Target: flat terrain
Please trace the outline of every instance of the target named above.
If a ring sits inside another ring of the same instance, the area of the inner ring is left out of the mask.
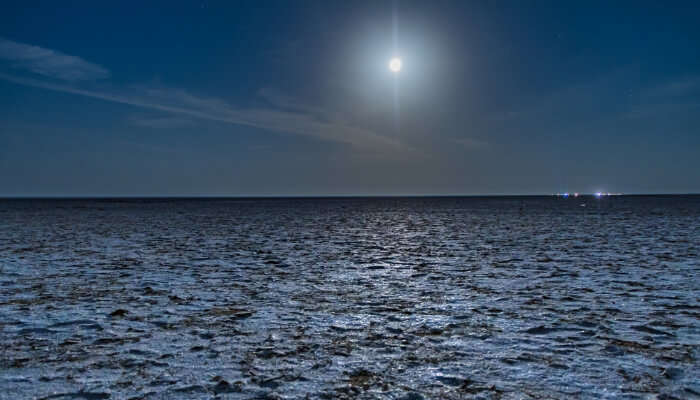
[[[0,201],[0,399],[195,399],[310,398],[422,399],[659,398],[700,399],[700,197],[624,197],[602,198],[397,198],[357,199]]]

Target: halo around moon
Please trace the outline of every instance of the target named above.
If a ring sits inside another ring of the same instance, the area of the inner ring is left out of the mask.
[[[402,67],[402,62],[401,58],[397,57],[393,57],[389,62],[389,68],[393,73],[397,73],[401,71]]]

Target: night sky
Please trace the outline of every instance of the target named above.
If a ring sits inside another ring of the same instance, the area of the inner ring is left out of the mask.
[[[0,5],[0,196],[145,196],[550,194],[558,192],[697,193],[700,187],[700,2],[668,2],[418,1],[290,1],[36,2],[23,0]],[[397,75],[387,68],[391,56],[400,56],[404,67]]]

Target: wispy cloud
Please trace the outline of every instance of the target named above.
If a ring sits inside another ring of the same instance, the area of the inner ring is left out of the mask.
[[[700,76],[688,76],[667,81],[651,87],[641,92],[642,97],[655,100],[662,99],[675,98],[693,94],[698,95],[700,92]]]
[[[117,90],[107,90],[85,89],[77,86],[21,77],[0,73],[0,79],[18,84],[89,97],[102,100],[208,120],[253,127],[280,133],[288,133],[345,144],[375,152],[383,152],[387,150],[412,150],[395,140],[377,134],[368,129],[335,122],[331,122],[332,118],[322,118],[307,111],[282,110],[277,108],[242,108],[233,106],[221,99],[193,95],[181,89],[155,88],[136,88]]]
[[[58,51],[35,46],[0,38],[0,59],[12,67],[29,71],[47,77],[72,82],[102,79],[110,76],[110,72],[101,66],[87,61],[79,57],[68,55]]]
[[[264,131],[287,133],[350,145],[374,153],[385,153],[389,150],[396,154],[415,151],[394,139],[380,135],[369,129],[348,123],[341,113],[304,103],[292,97],[270,88],[261,89],[258,96],[267,103],[264,107],[248,108],[233,105],[222,99],[195,95],[181,89],[145,86],[116,87],[105,84],[98,86],[90,82],[111,75],[107,69],[78,57],[69,55],[53,50],[0,38],[0,62],[9,62],[12,67],[35,73],[45,78],[23,76],[0,71],[0,79],[18,84],[93,98],[178,115],[172,118],[140,118],[130,121],[135,124],[155,128],[166,128],[194,119],[201,119],[258,128]]]
[[[607,126],[611,127],[623,120],[628,121],[650,118],[668,118],[671,114],[682,115],[696,114],[700,103],[700,76],[684,76],[651,82],[641,87],[627,68],[620,68],[586,81],[569,84],[551,91],[521,98],[510,110],[500,110],[491,114],[480,129],[495,132],[509,129],[518,130],[528,127],[537,127],[537,131],[544,131],[541,127],[546,122],[550,132],[554,129],[565,129],[569,132],[577,127],[595,128],[599,130]],[[608,102],[604,107],[602,101]]]
[[[178,128],[186,126],[190,126],[194,123],[193,119],[174,115],[166,116],[133,115],[127,119],[129,123],[135,126],[157,129],[167,129]]]

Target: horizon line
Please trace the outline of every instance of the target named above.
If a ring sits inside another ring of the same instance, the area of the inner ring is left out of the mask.
[[[378,198],[466,198],[509,197],[556,197],[567,198],[557,193],[551,193],[543,194],[538,194],[349,194],[327,195],[320,194],[280,195],[15,195],[0,195],[0,200],[146,200],[151,199],[155,200],[162,199],[202,200],[251,199],[325,199]],[[685,193],[673,192],[663,193],[619,193],[607,195],[602,197],[667,196],[700,196],[700,192],[689,192]],[[578,197],[593,197],[598,198],[595,193],[579,193]],[[577,197],[568,196],[573,200]]]

